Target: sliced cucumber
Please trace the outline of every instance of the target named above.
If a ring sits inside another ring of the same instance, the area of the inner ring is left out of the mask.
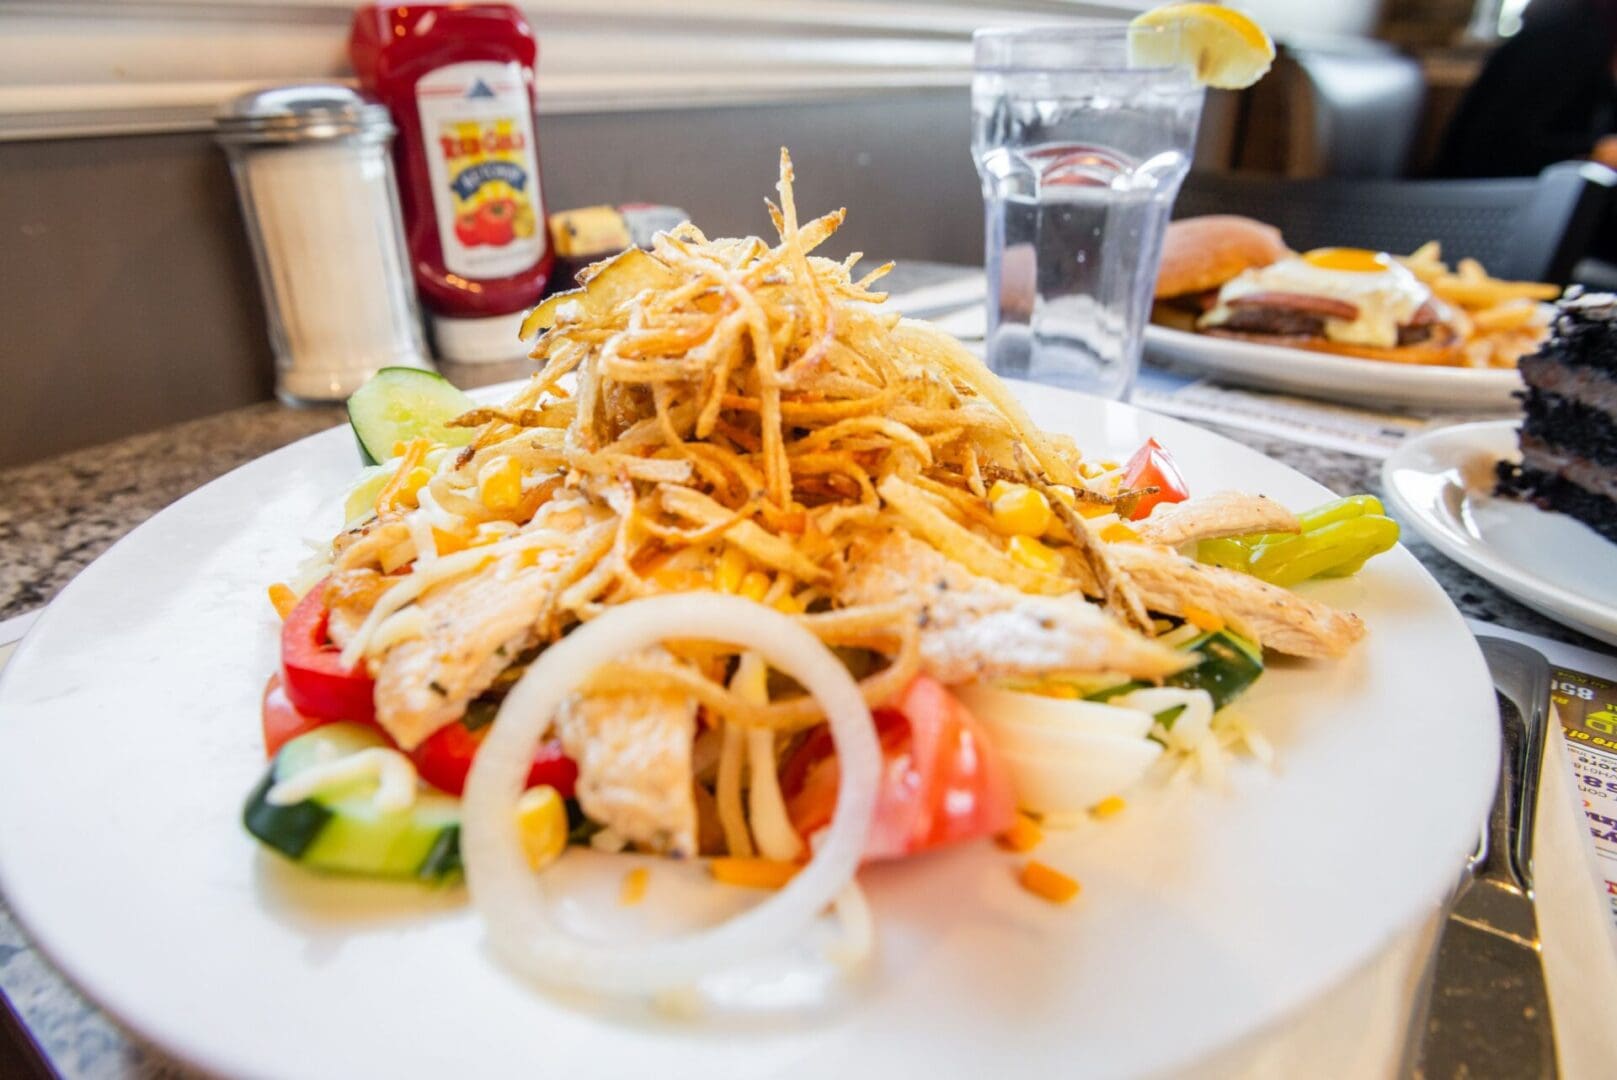
[[[271,804],[266,797],[273,784],[321,763],[387,743],[374,730],[356,725],[341,723],[322,726],[286,743],[248,800],[243,816],[247,830],[263,843],[305,866],[338,873],[438,881],[461,873],[459,849],[459,800],[437,792],[419,791],[410,809],[385,813],[374,806],[374,783],[362,781],[332,789],[293,805]]]
[[[347,400],[348,415],[366,465],[374,465],[391,457],[396,443],[423,436],[448,446],[464,446],[474,437],[474,429],[446,427],[446,422],[475,408],[475,403],[440,374],[414,368],[390,367],[379,371]]]
[[[1180,647],[1184,650],[1201,654],[1200,662],[1167,678],[1164,685],[1181,688],[1206,690],[1212,697],[1215,709],[1222,709],[1246,691],[1264,671],[1261,649],[1228,630],[1202,633]],[[1089,700],[1103,701],[1148,685],[1135,681],[1110,686],[1090,694]]]

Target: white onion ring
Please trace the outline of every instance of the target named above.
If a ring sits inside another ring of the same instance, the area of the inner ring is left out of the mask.
[[[715,593],[691,593],[643,599],[612,608],[545,650],[509,693],[473,763],[464,791],[461,852],[472,900],[487,926],[492,946],[516,970],[550,984],[611,994],[649,995],[696,984],[703,975],[748,961],[802,933],[852,882],[867,841],[876,799],[881,756],[869,710],[847,669],[819,639],[785,615],[743,598]],[[642,945],[584,941],[559,928],[549,914],[542,878],[529,868],[520,842],[514,809],[536,750],[559,706],[603,663],[669,639],[705,640],[744,646],[802,684],[824,709],[839,759],[840,783],[833,817],[811,861],[783,888],[761,903],[718,926]]]

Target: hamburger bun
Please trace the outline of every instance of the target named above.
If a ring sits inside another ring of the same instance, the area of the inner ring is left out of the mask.
[[[1340,343],[1316,335],[1272,335],[1208,328],[1200,331],[1206,335],[1255,343],[1386,362],[1431,366],[1455,366],[1463,362],[1460,337],[1449,327],[1444,327],[1428,341],[1396,347],[1378,347]]]
[[[1217,289],[1244,271],[1269,265],[1291,254],[1275,227],[1244,217],[1232,215],[1211,215],[1172,221],[1166,229],[1155,294],[1158,299],[1168,299]]]

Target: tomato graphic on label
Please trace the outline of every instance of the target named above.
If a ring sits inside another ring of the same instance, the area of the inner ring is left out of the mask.
[[[473,209],[468,209],[456,215],[454,227],[455,235],[458,241],[467,247],[476,246],[483,243],[480,218],[478,212]]]
[[[511,200],[504,198],[494,198],[484,203],[478,212],[479,234],[482,243],[494,246],[503,246],[509,244],[514,236],[515,205]]]

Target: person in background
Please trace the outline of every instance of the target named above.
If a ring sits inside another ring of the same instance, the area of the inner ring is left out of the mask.
[[[1524,15],[1522,29],[1492,54],[1447,129],[1435,172],[1446,177],[1528,176],[1562,160],[1587,158],[1617,169],[1617,0],[1532,0]]]

